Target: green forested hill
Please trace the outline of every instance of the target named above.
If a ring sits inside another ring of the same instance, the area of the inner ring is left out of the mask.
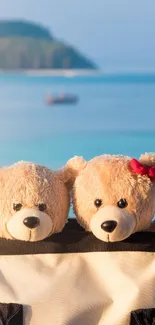
[[[0,21],[0,69],[94,69],[96,68],[95,64],[88,59],[74,48],[63,43],[57,40],[52,36],[48,30],[41,26],[31,23],[15,21]]]

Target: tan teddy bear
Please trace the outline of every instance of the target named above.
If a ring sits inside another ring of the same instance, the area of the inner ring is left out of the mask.
[[[25,162],[20,162],[8,167],[0,169],[0,236],[9,239],[17,239],[27,241],[37,241],[42,240],[54,233],[61,232],[67,220],[70,202],[69,196],[69,192],[65,184],[66,183],[65,176],[65,169],[58,172],[54,172],[45,167],[31,163]]]
[[[155,212],[155,154],[145,154],[140,157],[139,161],[130,157],[103,155],[95,158],[87,162],[81,157],[75,157],[69,160],[67,164],[70,170],[72,176],[73,188],[72,192],[73,208],[78,221],[87,231],[92,231],[95,236],[101,240],[108,242],[120,241],[128,237],[133,233],[148,229],[150,225]]]

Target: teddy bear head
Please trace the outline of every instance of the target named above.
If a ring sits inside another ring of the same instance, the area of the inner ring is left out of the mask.
[[[101,240],[108,242],[122,241],[133,233],[144,230],[149,226],[155,213],[155,154],[143,154],[138,161],[129,157],[119,156],[104,155],[94,158],[87,162],[81,157],[75,157],[69,160],[67,164],[72,176],[71,181],[73,185],[72,190],[72,194],[73,208],[78,221],[87,231],[92,231],[95,236]]]
[[[11,239],[15,239],[29,241],[37,241],[42,240],[54,233],[61,232],[66,222],[70,203],[69,192],[66,186],[65,174],[64,170],[60,172],[55,172],[45,167],[31,163],[25,162],[19,162],[11,166],[0,169],[0,237]]]

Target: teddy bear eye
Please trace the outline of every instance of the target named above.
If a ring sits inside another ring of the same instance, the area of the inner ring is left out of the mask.
[[[21,210],[22,206],[22,204],[20,203],[15,203],[13,204],[13,208],[16,212],[17,211]]]
[[[102,204],[102,200],[100,199],[96,199],[94,203],[96,207],[100,207]]]
[[[46,210],[46,204],[42,203],[41,202],[38,206],[39,210],[42,211]]]
[[[117,206],[122,209],[126,207],[127,207],[128,203],[127,203],[126,199],[123,198],[121,199],[117,202]]]

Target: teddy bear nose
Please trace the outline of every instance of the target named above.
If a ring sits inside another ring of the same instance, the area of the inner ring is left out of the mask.
[[[108,221],[107,221],[101,224],[101,228],[105,231],[109,233],[113,232],[117,225],[117,222],[112,220]]]
[[[31,216],[26,218],[23,220],[24,225],[29,228],[32,229],[37,227],[40,223],[40,222],[39,218]]]

